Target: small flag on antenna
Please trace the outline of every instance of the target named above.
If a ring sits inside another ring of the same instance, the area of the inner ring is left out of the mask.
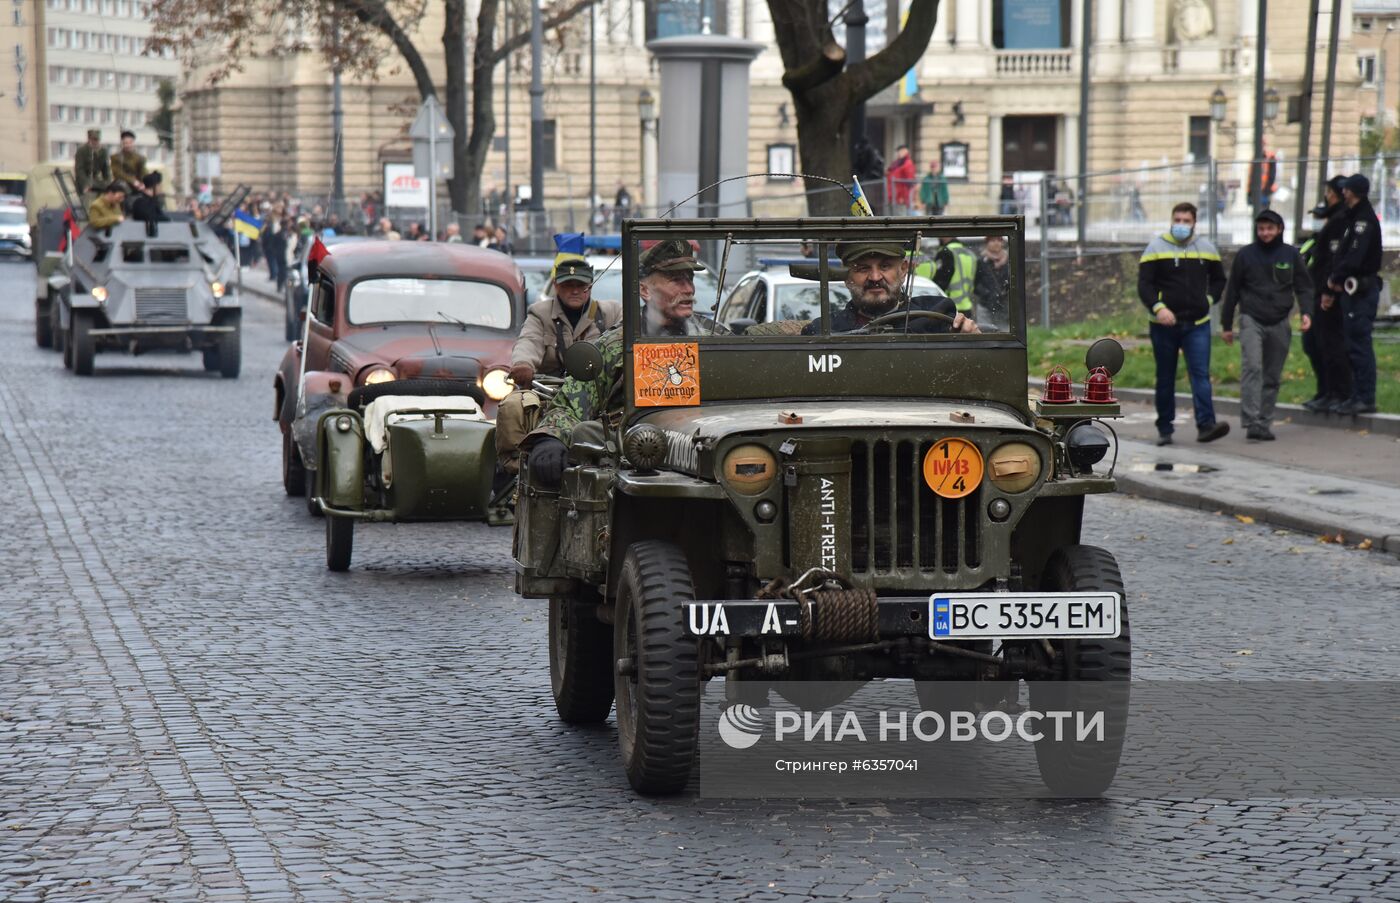
[[[853,199],[850,209],[853,216],[866,216],[873,217],[874,214],[862,189],[857,177],[853,175],[853,186],[851,191]]]

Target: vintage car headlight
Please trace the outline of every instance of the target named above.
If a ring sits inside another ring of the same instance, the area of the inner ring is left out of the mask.
[[[1019,493],[1031,487],[1039,477],[1042,466],[1040,456],[1034,447],[1027,443],[1015,441],[1004,443],[992,452],[987,461],[987,471],[990,479],[997,488],[1006,493]]]
[[[764,493],[777,478],[779,469],[776,458],[767,447],[756,444],[744,444],[729,451],[723,460],[721,473],[726,484],[740,494],[753,496]]]
[[[210,282],[210,288],[212,293],[215,298],[222,298],[225,293],[225,287],[221,282],[217,281]]]
[[[500,401],[512,392],[513,387],[508,378],[508,371],[501,369],[492,369],[485,374],[481,381],[481,387],[487,396],[495,401]]]
[[[377,367],[370,370],[364,378],[363,385],[372,385],[379,384],[395,380],[396,378],[394,371],[386,367]]]
[[[108,298],[108,290],[102,286],[94,286],[90,293],[93,298],[100,303],[104,303]]]

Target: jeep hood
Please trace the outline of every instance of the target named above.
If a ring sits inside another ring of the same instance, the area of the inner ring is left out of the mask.
[[[689,436],[700,444],[710,445],[734,434],[830,429],[846,430],[906,428],[973,429],[1031,429],[1026,421],[1007,407],[984,403],[900,399],[884,401],[831,400],[772,403],[731,403],[693,407],[667,408],[650,412],[640,411],[638,421],[653,424],[665,430]],[[792,413],[799,417],[801,422],[786,423]],[[960,418],[965,414],[971,414],[971,422]]]

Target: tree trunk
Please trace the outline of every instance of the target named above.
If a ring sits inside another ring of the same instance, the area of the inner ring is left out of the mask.
[[[852,171],[849,136],[849,105],[839,100],[834,85],[828,83],[816,89],[794,95],[801,172],[824,176],[845,183],[849,182]],[[803,182],[807,195],[808,214],[814,216],[851,216],[851,195],[825,180],[807,179]]]
[[[494,70],[498,58],[495,46],[496,26],[500,8],[500,0],[481,0],[477,21],[477,29],[472,62],[471,95],[471,128],[460,163],[460,174],[464,175],[464,211],[475,220],[480,214],[481,178],[496,125],[494,114]]]
[[[465,220],[472,210],[467,205],[471,175],[468,162],[467,99],[466,59],[464,26],[465,10],[464,0],[444,0],[445,25],[442,39],[444,51],[446,82],[446,116],[454,132],[452,147],[454,176],[447,181],[451,210],[464,232],[469,228]]]

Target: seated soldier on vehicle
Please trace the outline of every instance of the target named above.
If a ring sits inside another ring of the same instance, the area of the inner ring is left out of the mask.
[[[560,377],[564,375],[564,352],[577,341],[594,340],[621,321],[621,302],[593,300],[590,295],[595,271],[581,255],[560,252],[556,257],[545,297],[531,305],[512,353],[511,378],[517,388],[499,404],[496,421],[496,441],[499,461],[507,473],[518,473],[520,463],[520,444],[533,426],[543,406],[541,398],[530,387],[537,375]]]
[[[831,311],[831,330],[832,334],[847,333],[866,328],[875,319],[886,315],[910,312],[909,316],[893,318],[887,322],[892,331],[924,334],[953,332],[976,333],[981,331],[975,322],[957,309],[953,300],[947,297],[923,295],[910,298],[907,294],[909,263],[904,246],[896,242],[869,241],[838,244],[837,251],[846,269],[845,283],[852,298],[844,308]],[[803,336],[820,334],[820,320],[814,320],[802,329]],[[928,311],[942,316],[921,316],[918,311]]]
[[[162,178],[160,172],[149,172],[140,181],[141,188],[131,205],[131,216],[133,220],[151,223],[165,222],[169,220],[160,197],[159,188]]]
[[[106,229],[121,223],[125,218],[123,207],[126,190],[122,182],[112,181],[105,189],[90,205],[88,211],[88,225],[94,229]]]
[[[574,427],[584,421],[616,417],[622,406],[620,391],[624,373],[622,329],[613,328],[603,335],[596,343],[603,360],[603,371],[596,379],[584,382],[568,377],[552,399],[536,429],[525,438],[521,448],[529,455],[532,479],[537,485],[558,486],[565,465],[567,448]],[[683,336],[728,335],[730,330],[708,318],[694,313],[694,273],[704,269],[688,242],[668,239],[645,248],[641,256],[638,288],[644,305],[641,320],[641,336]]]

